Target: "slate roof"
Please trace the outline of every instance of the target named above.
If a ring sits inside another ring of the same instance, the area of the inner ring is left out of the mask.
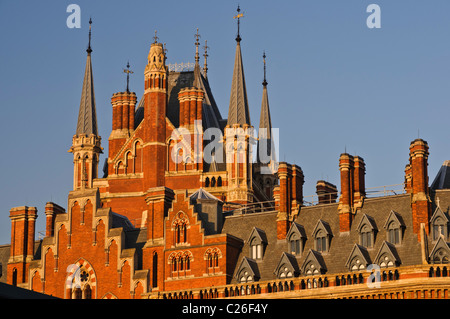
[[[295,256],[298,266],[302,266],[309,251],[312,250],[315,256],[319,256],[329,274],[348,272],[347,261],[356,244],[359,244],[359,234],[357,228],[365,214],[370,217],[369,219],[377,225],[384,225],[393,210],[401,219],[405,226],[401,245],[393,245],[387,242],[387,231],[383,226],[376,231],[374,246],[361,250],[365,258],[374,262],[382,246],[387,246],[394,256],[400,260],[402,265],[422,265],[421,248],[417,236],[412,230],[412,218],[409,194],[366,199],[362,209],[353,220],[350,232],[341,233],[339,230],[338,203],[302,207],[298,217],[295,222],[303,227],[307,237],[301,256]],[[276,225],[277,212],[268,212],[260,213],[227,216],[224,223],[223,232],[228,233],[243,240],[244,244],[237,262],[237,266],[245,256],[249,257],[249,236],[255,227],[264,231],[267,239],[267,244],[262,260],[256,260],[261,276],[260,280],[271,280],[276,278],[274,272],[283,254],[289,250],[287,240],[277,240]],[[319,220],[323,221],[332,234],[329,252],[315,252],[313,232]],[[441,200],[441,206],[445,203],[447,208],[450,203],[450,191],[443,191],[438,195]],[[435,245],[428,237],[430,251]]]
[[[450,161],[448,160],[443,163],[443,164],[437,174],[433,182],[430,187],[432,189],[446,189],[450,188]]]

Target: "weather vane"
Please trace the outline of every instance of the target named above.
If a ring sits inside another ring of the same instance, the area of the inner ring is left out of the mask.
[[[267,84],[266,77],[266,56],[265,51],[263,51],[263,55],[264,71],[264,76],[263,85],[266,86],[267,86],[268,82]]]
[[[129,89],[129,75],[135,73],[129,69],[130,67],[129,62],[127,62],[127,69],[124,69],[123,72],[127,74],[127,84],[126,91],[129,92],[130,92]]]
[[[234,19],[237,19],[238,32],[237,34],[236,41],[239,42],[241,41],[240,32],[240,17],[241,19],[243,17],[243,13],[240,13],[241,9],[240,11],[240,7],[238,4],[237,13],[238,13],[235,17],[234,15]]]
[[[90,54],[92,52],[91,45],[91,30],[92,20],[90,17],[89,22],[89,38],[88,47],[86,51]]]
[[[159,38],[157,36],[157,30],[155,30],[155,36],[153,37],[154,41],[155,45],[156,44]]]

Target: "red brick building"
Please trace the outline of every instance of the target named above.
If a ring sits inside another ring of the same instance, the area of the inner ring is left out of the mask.
[[[99,157],[103,150],[97,127],[90,38],[76,131],[69,150],[73,155],[73,189],[69,194],[66,208],[50,202],[45,206],[46,235],[43,240],[35,241],[35,223],[38,208],[22,206],[11,209],[11,245],[0,248],[3,276],[7,283],[62,298],[87,299],[114,298],[202,298],[258,296],[273,297],[402,297],[448,297],[448,264],[450,256],[448,237],[450,192],[445,164],[430,188],[427,174],[428,143],[419,139],[411,142],[409,162],[406,166],[404,192],[391,196],[372,197],[365,192],[365,161],[359,156],[340,154],[339,165],[341,176],[339,198],[336,185],[323,181],[317,183],[317,203],[305,203],[303,196],[304,173],[296,164],[276,163],[265,72],[258,138],[254,134],[250,119],[241,50],[241,38],[238,31],[228,117],[223,119],[216,104],[208,82],[206,56],[204,66],[200,68],[199,45],[197,36],[194,71],[175,72],[167,67],[165,46],[156,38],[149,48],[148,63],[144,71],[144,95],[138,100],[136,94],[129,91],[114,93],[111,98],[112,130],[108,140],[108,156],[103,169],[103,176],[99,177]],[[373,273],[367,271],[370,265],[379,265],[382,290],[371,290],[365,283]],[[217,145],[209,134],[208,128],[220,133]],[[261,158],[260,149],[269,150],[269,162]],[[257,149],[257,161],[253,162],[252,145]]]

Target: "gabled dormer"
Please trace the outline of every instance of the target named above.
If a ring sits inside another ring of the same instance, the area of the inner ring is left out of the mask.
[[[442,235],[446,241],[448,238],[448,226],[449,220],[445,213],[443,212],[439,206],[438,206],[432,216],[430,220],[431,232],[432,240],[434,241],[438,240],[441,236]]]
[[[332,233],[331,228],[328,223],[322,220],[319,220],[316,225],[313,231],[312,236],[314,239],[314,247],[316,251],[321,252],[328,252],[330,247],[331,239],[333,237]]]
[[[386,240],[392,244],[396,245],[402,243],[404,228],[405,230],[406,226],[400,214],[397,213],[391,210],[391,211],[385,223],[383,228],[386,229],[387,236]]]
[[[379,265],[381,268],[390,267],[396,267],[400,265],[401,261],[396,250],[395,246],[391,244],[386,241],[385,240],[379,250],[375,259],[375,264]]]
[[[243,283],[253,282],[259,280],[260,276],[257,263],[252,259],[245,257],[244,257],[241,262],[236,273],[235,278],[238,282]]]
[[[297,261],[294,255],[284,252],[282,255],[278,264],[274,271],[274,273],[278,279],[280,279],[296,277],[299,275],[300,271]]]
[[[304,275],[317,275],[325,273],[327,270],[323,258],[319,252],[310,249],[301,267],[301,273]]]
[[[298,256],[302,254],[304,247],[305,241],[306,243],[307,238],[305,230],[303,226],[295,222],[293,222],[287,234],[286,239],[288,243],[288,252],[293,255]]]
[[[371,216],[364,214],[362,217],[360,222],[357,227],[357,232],[358,230],[360,240],[359,241],[361,246],[363,246],[367,248],[372,248],[374,244],[375,240],[376,233],[378,232],[378,229],[374,220]]]
[[[449,245],[446,241],[443,236],[440,236],[437,240],[437,241],[430,254],[429,258],[429,262],[433,264],[436,264],[449,263],[450,259],[450,249]]]
[[[346,262],[345,266],[351,271],[358,271],[366,269],[368,265],[372,264],[371,263],[370,257],[368,253],[366,248],[357,244],[355,244]]]
[[[250,247],[249,252],[250,258],[257,260],[261,260],[263,258],[264,252],[268,242],[267,241],[267,237],[264,231],[255,227],[254,227],[248,239],[248,242]]]

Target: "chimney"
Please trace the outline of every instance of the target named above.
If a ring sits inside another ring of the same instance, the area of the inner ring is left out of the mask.
[[[14,285],[27,282],[28,267],[29,263],[33,259],[34,251],[35,223],[37,216],[37,211],[36,207],[21,206],[10,209],[11,229],[11,249],[7,267],[7,283]]]
[[[319,180],[316,185],[316,192],[318,196],[318,203],[320,204],[324,204],[335,203],[338,196],[338,191],[336,186],[335,185],[328,182],[327,181]]]
[[[353,217],[352,207],[353,201],[353,182],[354,160],[353,156],[346,153],[342,153],[340,157],[339,162],[340,173],[341,179],[341,194],[339,198],[339,203],[338,210],[339,214],[340,232],[346,232],[350,231],[351,221],[352,223]]]
[[[65,209],[60,206],[54,203],[50,202],[48,202],[45,207],[46,223],[46,237],[50,237],[54,236],[54,226],[56,215],[59,214],[65,213]]]
[[[287,232],[289,231],[290,223],[289,219],[290,215],[290,180],[292,176],[291,166],[285,162],[280,162],[279,165],[277,174],[280,182],[278,195],[279,201],[279,209],[277,217],[277,239],[282,239],[286,238]]]
[[[112,131],[109,140],[109,158],[113,158],[120,149],[125,141],[131,134],[134,130],[134,125],[135,107],[137,99],[135,92],[119,92],[112,95],[111,102],[113,110],[112,123]]]
[[[413,232],[418,235],[418,239],[420,242],[420,225],[424,224],[427,234],[429,230],[430,202],[428,182],[428,170],[427,172],[429,149],[427,142],[421,139],[417,139],[410,143],[410,165],[409,170],[411,178],[411,203],[413,222]]]

